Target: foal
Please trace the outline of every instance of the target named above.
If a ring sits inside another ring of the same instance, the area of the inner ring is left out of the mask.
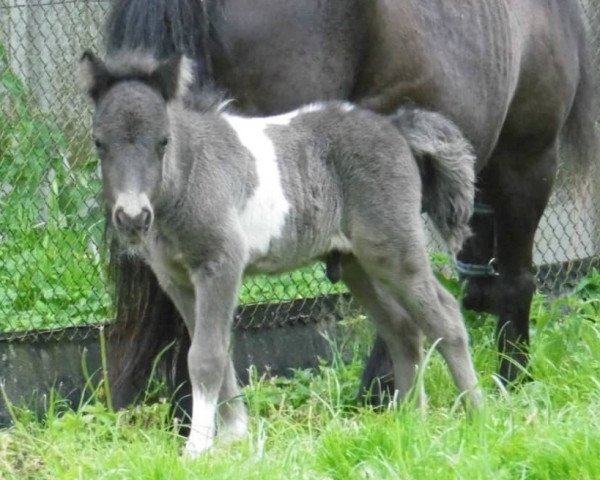
[[[247,419],[229,352],[231,323],[243,274],[286,271],[328,255],[333,250],[341,253],[341,277],[367,311],[391,351],[398,394],[403,397],[411,387],[421,353],[422,333],[437,343],[459,390],[476,406],[480,399],[466,332],[457,302],[436,280],[428,263],[421,212],[423,204],[454,252],[468,233],[474,192],[473,156],[466,140],[451,122],[437,114],[403,108],[389,119],[340,101],[316,104],[276,117],[246,118],[215,110],[193,111],[182,107],[191,81],[191,63],[182,56],[162,63],[131,53],[105,63],[88,52],[81,61],[82,85],[95,104],[94,139],[100,157],[104,195],[114,228],[121,241],[148,263],[184,318],[192,341],[187,360],[193,392],[192,426],[186,449],[195,456],[213,445],[217,412],[221,438],[240,438],[247,431]]]

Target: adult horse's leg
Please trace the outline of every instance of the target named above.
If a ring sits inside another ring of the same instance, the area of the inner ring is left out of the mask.
[[[413,385],[417,367],[420,365],[422,349],[422,333],[408,317],[407,313],[386,288],[382,288],[373,281],[359,264],[353,256],[344,256],[342,260],[342,278],[357,301],[361,304],[382,334],[377,336],[377,340],[385,353],[385,360],[389,369],[385,378],[385,386],[378,384],[379,378],[375,377],[375,381],[370,384],[361,386],[360,395],[370,402],[373,406],[384,406],[394,398],[394,390],[398,392],[398,399],[404,398]],[[420,391],[417,400],[418,405],[423,406],[425,402],[424,392]],[[388,354],[388,350],[392,355],[393,363]]]
[[[556,172],[558,156],[556,141],[539,152],[524,152],[520,149],[502,148],[502,143],[490,163],[490,168],[493,172],[494,181],[490,183],[490,196],[494,209],[497,266],[499,275],[492,296],[492,310],[498,317],[497,339],[501,357],[499,373],[502,381],[510,383],[515,381],[528,364],[529,328],[529,317],[532,298],[536,288],[532,255],[535,233],[550,196]],[[511,144],[522,145],[519,141]]]

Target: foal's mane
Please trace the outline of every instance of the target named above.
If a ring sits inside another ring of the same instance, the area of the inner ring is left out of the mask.
[[[224,112],[229,110],[231,105],[234,103],[234,99],[228,98],[225,93],[225,92],[214,87],[206,85],[197,91],[191,90],[183,99],[184,106],[188,109],[199,113],[220,112]]]
[[[108,56],[104,62],[110,85],[125,81],[138,81],[154,88],[153,75],[162,63],[152,53],[139,49],[122,51]],[[233,100],[228,99],[223,91],[207,83],[198,88],[189,88],[181,99],[185,108],[201,113],[224,111]],[[199,85],[197,79],[193,77],[192,84]],[[197,70],[193,67],[190,72],[193,76]],[[173,55],[169,60],[177,59],[178,55]]]
[[[142,50],[130,50],[126,51],[121,51],[115,54],[107,56],[105,60],[105,65],[108,72],[115,82],[131,80],[137,80],[144,82],[155,72],[159,65],[159,61],[149,52]]]
[[[157,76],[158,71],[161,64],[151,55],[143,51],[130,50],[109,56],[103,61],[89,51],[84,52],[80,65],[80,82],[83,90],[87,93],[96,101],[107,91],[116,84],[127,81],[137,81],[159,90],[161,82]]]

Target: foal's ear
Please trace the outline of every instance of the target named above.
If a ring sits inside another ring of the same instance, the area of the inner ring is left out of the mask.
[[[193,71],[193,61],[184,55],[180,55],[161,62],[152,75],[152,79],[164,98],[167,102],[184,97],[189,91],[194,80]]]
[[[80,86],[84,93],[88,95],[96,103],[99,98],[108,87],[110,83],[110,75],[107,68],[100,58],[87,49],[83,54],[79,66],[79,80]]]

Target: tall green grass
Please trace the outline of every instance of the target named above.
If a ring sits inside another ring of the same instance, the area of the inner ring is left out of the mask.
[[[218,445],[212,452],[194,461],[181,458],[184,439],[175,433],[167,399],[116,413],[105,407],[100,400],[92,401],[76,412],[57,413],[60,402],[55,402],[44,421],[36,421],[28,411],[15,411],[16,425],[11,429],[0,433],[0,477],[10,479],[144,479],[148,478],[165,479],[388,479],[600,479],[600,313],[599,275],[582,282],[576,295],[553,301],[537,295],[532,309],[533,325],[531,371],[534,380],[511,393],[499,389],[493,378],[496,368],[492,318],[468,315],[475,364],[487,397],[482,411],[468,419],[456,399],[456,392],[440,356],[435,353],[426,367],[424,381],[429,397],[428,411],[424,414],[407,405],[378,414],[353,402],[370,332],[362,318],[346,319],[347,334],[336,351],[350,353],[351,362],[343,362],[338,352],[333,363],[312,371],[298,370],[292,379],[258,377],[255,372],[244,392],[252,418],[248,439],[230,446]]]

